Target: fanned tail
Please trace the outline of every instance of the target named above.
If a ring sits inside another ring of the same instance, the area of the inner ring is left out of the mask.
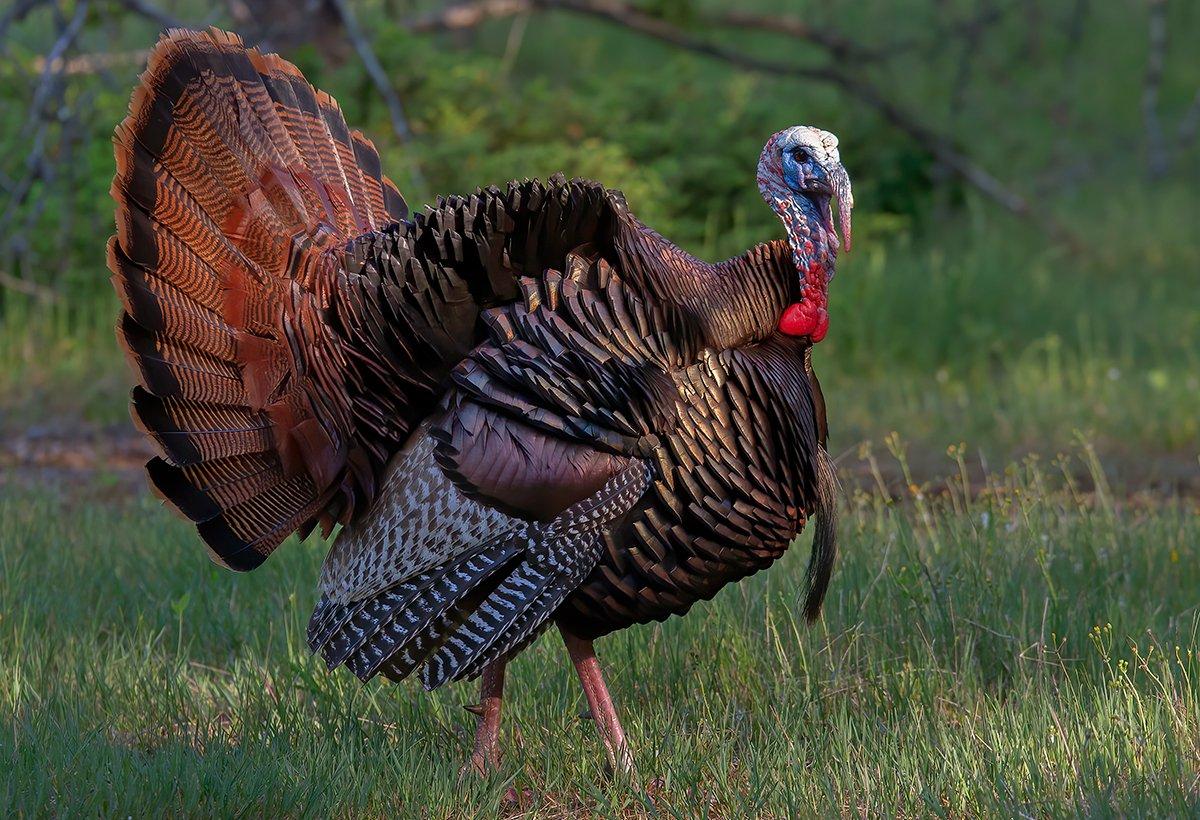
[[[309,319],[326,305],[334,277],[323,250],[407,216],[402,196],[380,170],[379,154],[365,136],[349,130],[333,98],[312,88],[294,66],[276,56],[245,49],[232,33],[171,30],[157,44],[114,139],[117,170],[111,190],[117,205],[117,233],[108,244],[108,263],[124,309],[117,333],[141,382],[132,395],[132,415],[161,451],[147,466],[151,482],[161,495],[195,523],[217,562],[238,570],[253,569],[292,531],[310,529],[333,493],[320,468],[342,444],[315,420],[282,317],[307,310]]]

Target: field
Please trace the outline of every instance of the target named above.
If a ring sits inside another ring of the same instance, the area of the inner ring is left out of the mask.
[[[0,800],[17,814],[256,816],[539,816],[789,817],[814,814],[979,816],[1189,815],[1200,809],[1200,614],[1194,592],[1200,582],[1200,514],[1184,502],[1119,503],[1106,493],[1083,496],[1059,466],[1034,461],[983,488],[951,481],[940,495],[892,503],[866,491],[855,494],[844,522],[843,558],[823,620],[808,629],[799,614],[805,551],[800,543],[782,563],[696,607],[687,618],[624,632],[599,643],[648,794],[607,775],[594,729],[576,716],[584,703],[559,641],[545,636],[510,671],[503,769],[487,782],[457,779],[471,741],[473,685],[425,695],[416,684],[360,686],[349,674],[328,675],[302,643],[321,546],[288,544],[262,572],[234,578],[203,561],[189,529],[142,501],[111,504],[19,494],[0,501],[0,597],[9,602],[0,625],[0,697],[10,713],[0,736]]]
[[[764,13],[792,13],[859,51],[767,30],[713,24],[722,4],[694,0],[637,2],[649,21],[742,55],[842,68],[1030,200],[1033,213],[1014,213],[946,164],[933,148],[845,89],[718,60],[591,17],[535,10],[459,32],[420,28],[437,1],[353,0],[409,116],[412,134],[400,139],[354,52],[306,34],[284,48],[379,144],[385,165],[415,206],[440,192],[563,170],[623,188],[635,213],[689,250],[715,260],[781,233],[754,189],[753,164],[767,134],[801,120],[836,130],[856,189],[855,244],[830,287],[832,330],[814,354],[830,410],[831,446],[843,483],[842,553],[822,619],[808,627],[799,615],[809,533],[776,566],[697,605],[687,617],[614,634],[597,645],[637,759],[637,782],[612,777],[560,640],[548,634],[510,666],[502,769],[489,779],[458,778],[472,739],[474,683],[425,694],[416,683],[359,685],[344,669],[331,675],[303,644],[325,543],[287,543],[256,573],[235,576],[211,565],[193,530],[151,499],[139,467],[148,451],[127,420],[130,375],[112,338],[117,303],[108,286],[102,247],[112,228],[110,136],[157,25],[134,12],[145,3],[30,0],[21,16],[0,15],[0,197],[31,185],[0,208],[0,814],[7,816],[791,817],[800,816],[1184,816],[1200,814],[1200,158],[1199,67],[1185,49],[1200,30],[1200,10],[1189,4],[889,2],[759,3]],[[27,115],[61,24],[81,20],[70,56],[112,56],[46,86],[40,114]],[[162,8],[183,21],[210,20],[208,3],[174,0]],[[1156,19],[1170,23],[1161,77],[1151,72]],[[1154,110],[1169,145],[1166,170],[1155,166]],[[251,28],[232,11],[217,24]]]

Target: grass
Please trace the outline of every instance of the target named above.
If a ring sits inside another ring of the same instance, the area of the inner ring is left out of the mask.
[[[823,620],[809,629],[798,615],[806,548],[799,544],[775,567],[728,589],[681,620],[624,631],[598,645],[644,777],[655,784],[653,802],[603,772],[603,752],[593,731],[576,717],[583,701],[558,640],[546,636],[512,666],[504,732],[508,752],[501,772],[488,781],[456,779],[470,742],[473,684],[425,694],[415,684],[359,686],[347,673],[328,674],[302,642],[323,545],[288,543],[259,573],[235,577],[209,564],[190,529],[148,502],[103,503],[32,490],[0,499],[0,698],[7,714],[0,735],[0,801],[10,815],[210,815],[575,816],[1036,815],[1187,815],[1200,810],[1200,617],[1194,592],[1200,585],[1200,513],[1189,501],[1115,502],[1089,448],[1075,456],[1092,472],[1097,492],[1083,495],[1068,464],[1028,460],[979,487],[960,480],[918,489],[901,503],[859,489],[848,501],[842,559]]]

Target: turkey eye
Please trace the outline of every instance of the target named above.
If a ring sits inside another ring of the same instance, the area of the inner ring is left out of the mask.
[[[795,160],[802,163],[809,161],[810,157],[809,152],[803,148],[798,147],[792,150],[792,155]]]

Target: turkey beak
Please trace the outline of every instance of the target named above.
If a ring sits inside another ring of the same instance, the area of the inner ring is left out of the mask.
[[[849,176],[840,162],[832,172],[832,185],[838,210],[842,243],[848,253],[851,249],[851,216],[854,203]]]

